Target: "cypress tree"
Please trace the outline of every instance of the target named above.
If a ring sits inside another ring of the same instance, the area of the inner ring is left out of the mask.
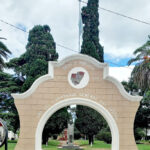
[[[99,22],[99,13],[98,15],[99,0],[88,0],[88,3],[86,7],[83,7],[82,12],[82,19],[84,26],[83,31],[84,29],[83,36],[83,42],[81,48],[81,52],[82,54],[86,54],[96,59],[101,62],[104,62],[103,53],[103,47],[100,45],[99,40],[99,28],[98,30]],[[88,135],[89,140],[89,144],[93,143],[94,141],[93,136],[97,134],[100,130],[101,129],[104,122],[105,122],[101,115],[99,113],[92,109],[84,106],[78,106],[77,109],[77,115],[76,126],[79,131],[84,134]],[[88,118],[84,119],[85,117],[84,111],[85,113],[86,111],[86,115]],[[93,118],[95,118],[94,122],[93,123]]]
[[[100,45],[99,40],[99,28],[98,30],[99,22],[99,15],[98,10],[99,4],[99,0],[88,0],[88,3],[86,7],[83,7],[82,12],[82,18],[84,26],[83,31],[84,29],[83,38],[83,42],[81,48],[81,52],[82,54],[86,54],[90,56],[95,58],[96,59],[101,62],[104,62],[103,53],[103,47]]]
[[[14,69],[15,72],[19,77],[24,78],[24,82],[22,86],[21,91],[22,92],[26,91],[32,84],[36,79],[43,75],[47,74],[48,70],[48,60],[52,61],[56,61],[58,58],[58,54],[56,51],[56,45],[52,36],[50,32],[51,31],[49,26],[47,25],[42,26],[40,25],[36,25],[31,29],[29,33],[28,42],[26,46],[26,52],[23,54],[18,58],[13,58],[7,65],[7,67]]]

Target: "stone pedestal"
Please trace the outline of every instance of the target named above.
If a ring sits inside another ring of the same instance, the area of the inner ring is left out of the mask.
[[[79,146],[75,145],[65,145],[61,148],[65,149],[76,150],[82,150]]]
[[[67,139],[67,145],[65,145],[61,148],[66,149],[72,150],[70,149],[77,150],[82,149],[78,146],[73,144],[74,138],[74,126],[73,122],[69,122],[71,123],[68,123],[68,127],[67,134],[68,132],[67,137],[68,141]]]

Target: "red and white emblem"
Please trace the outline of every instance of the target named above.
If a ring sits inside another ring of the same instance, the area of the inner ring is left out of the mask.
[[[80,89],[78,88],[83,88],[84,87],[88,84],[89,80],[89,74],[88,73],[84,68],[80,67],[76,67],[74,68],[69,72],[68,77],[69,82],[72,87],[76,88]]]
[[[77,74],[74,73],[71,75],[71,79],[74,85],[78,85],[83,78],[85,73],[81,71],[79,72],[75,73]]]

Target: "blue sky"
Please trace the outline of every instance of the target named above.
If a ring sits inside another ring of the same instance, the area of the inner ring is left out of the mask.
[[[51,29],[51,33],[53,36],[56,43],[60,44],[75,50],[78,51],[78,22],[79,18],[78,9],[78,0],[28,0],[24,1],[16,0],[1,0],[0,11],[1,16],[0,18],[7,22],[14,24],[26,31],[29,31],[35,25],[42,24],[40,25],[48,24]],[[101,10],[99,10],[100,18],[100,24],[99,28],[100,32],[99,36],[101,45],[104,46],[105,59],[118,64],[121,66],[126,66],[129,59],[133,57],[133,51],[142,45],[147,41],[149,32],[150,30],[150,26],[135,22],[131,20],[117,16]],[[150,8],[149,0],[100,0],[100,6],[111,10],[116,11],[135,18],[140,19],[144,21],[150,22],[149,12]],[[18,57],[25,52],[25,47],[27,43],[28,34],[13,28],[1,22],[0,21],[1,36],[7,38],[7,41],[3,41],[13,53],[11,58]],[[69,51],[58,46],[56,48],[57,52],[58,50],[60,60],[67,56],[74,54],[76,52]],[[119,68],[121,71],[125,68],[116,66],[117,65],[109,64],[114,70]],[[129,74],[126,76],[126,80],[128,78]],[[130,70],[131,73],[131,69],[127,69]]]
[[[104,57],[105,62],[110,63],[108,64],[112,67],[117,67],[121,66],[119,67],[127,66],[128,61],[132,58],[131,57],[127,57],[119,59],[113,58],[112,59],[109,55],[105,54]]]
[[[24,30],[26,32],[27,31],[27,27],[24,25],[20,23],[16,23],[18,24],[14,25],[20,29]]]

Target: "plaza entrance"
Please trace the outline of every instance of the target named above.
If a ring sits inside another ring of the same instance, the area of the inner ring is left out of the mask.
[[[48,74],[41,77],[35,81],[29,90],[22,94],[12,94],[15,100],[15,103],[19,113],[20,121],[20,133],[19,140],[15,149],[16,150],[42,150],[42,133],[44,126],[49,118],[58,110],[66,106],[74,104],[79,105],[89,106],[99,112],[105,119],[109,125],[111,131],[112,137],[112,145],[111,150],[137,150],[136,144],[134,138],[133,131],[134,119],[136,112],[138,108],[141,97],[137,96],[132,96],[127,93],[124,89],[121,83],[112,77],[109,76],[109,68],[107,64],[98,62],[98,61],[88,56],[79,54],[71,56],[59,62],[49,62],[49,70]]]

